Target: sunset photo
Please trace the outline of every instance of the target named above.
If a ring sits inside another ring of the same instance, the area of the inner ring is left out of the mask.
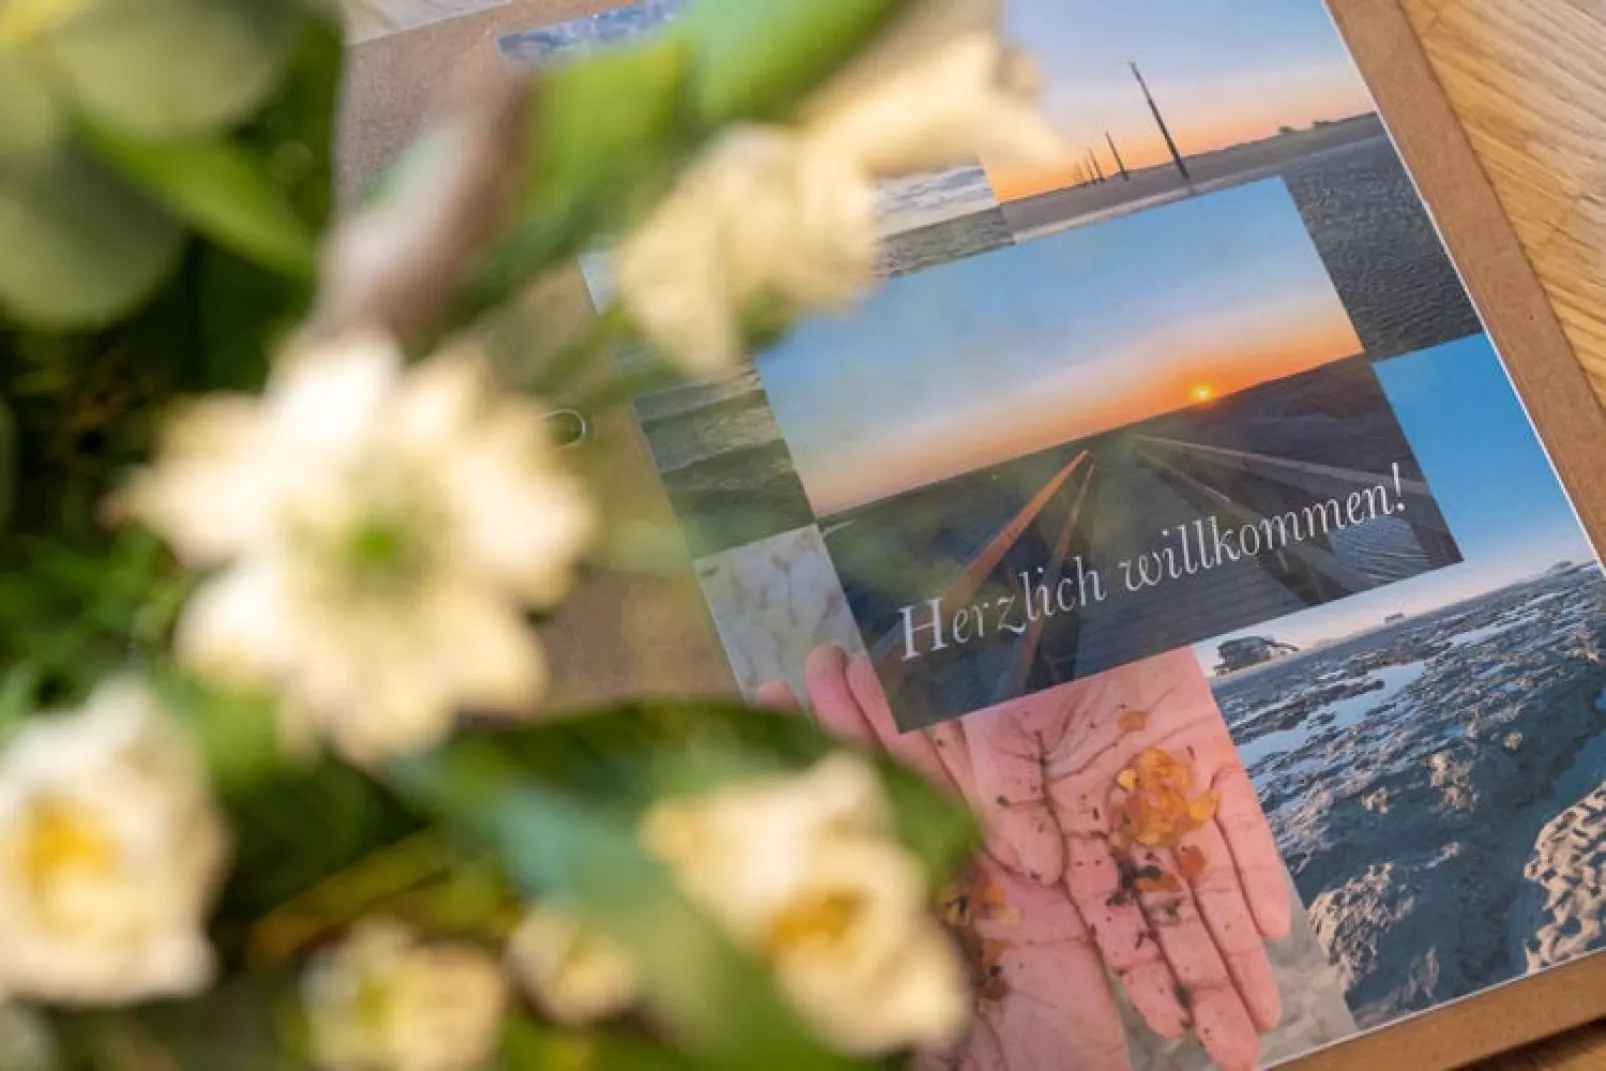
[[[815,514],[821,517],[1163,413],[1216,401],[1253,386],[1358,354],[1361,346],[1283,183],[1271,180],[953,263],[892,281],[846,317],[813,321],[757,360],[757,368]]]
[[[1387,139],[1373,102],[1321,0],[1125,0],[1118,4],[1089,0],[1007,0],[1005,33],[1032,53],[1043,69],[1045,113],[1073,147],[1069,164],[1050,170],[989,165],[989,177],[1018,237],[1087,222],[1312,166],[1326,176],[1346,153],[1388,152]]]

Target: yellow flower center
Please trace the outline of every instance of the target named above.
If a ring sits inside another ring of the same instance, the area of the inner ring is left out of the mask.
[[[55,28],[69,21],[91,6],[91,0],[4,0],[0,5],[0,47],[12,48],[27,44]]]
[[[396,998],[396,986],[376,972],[364,974],[359,980],[354,992],[351,1008],[354,1019],[359,1029],[367,1034],[379,1033],[387,1029],[393,1014]]]
[[[837,950],[846,943],[855,924],[865,909],[865,899],[862,894],[845,890],[829,890],[813,894],[788,905],[771,920],[763,947],[766,955],[773,960],[806,948],[827,951]]]
[[[16,845],[16,862],[22,879],[39,911],[47,915],[51,912],[56,888],[65,880],[74,876],[106,877],[114,873],[117,863],[117,849],[104,817],[85,807],[48,800],[35,803],[24,819]]]
[[[590,1071],[597,1066],[597,1051],[595,1043],[585,1038],[554,1036],[546,1047],[546,1066],[549,1071]]]

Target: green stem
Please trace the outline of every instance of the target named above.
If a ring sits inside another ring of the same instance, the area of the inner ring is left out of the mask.
[[[370,854],[267,913],[254,925],[249,940],[249,957],[255,962],[272,963],[291,958],[311,941],[362,916],[377,905],[418,888],[431,880],[451,871],[453,862],[452,843],[443,831],[431,827]]]
[[[630,330],[630,320],[620,305],[612,305],[602,311],[586,327],[580,336],[559,351],[541,368],[531,385],[533,392],[545,398],[560,398],[573,381],[591,362],[628,337]]]
[[[683,380],[676,372],[657,363],[647,366],[623,371],[579,395],[572,404],[576,409],[590,416],[598,416],[645,393],[670,386]]]

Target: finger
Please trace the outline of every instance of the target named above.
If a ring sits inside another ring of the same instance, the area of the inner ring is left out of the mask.
[[[1013,1071],[1000,1035],[993,1025],[978,1018],[974,1023],[968,1043],[959,1063],[959,1071]]]
[[[954,1045],[938,1049],[923,1049],[916,1052],[908,1065],[910,1071],[1015,1071],[993,1026],[978,1016],[973,1017],[967,1035]]]
[[[961,721],[952,720],[929,727],[923,731],[932,744],[949,778],[976,810],[974,773],[967,742]]]
[[[1131,856],[1139,875],[1137,897],[1177,985],[1176,998],[1187,1008],[1193,1020],[1195,1033],[1206,1050],[1223,1069],[1254,1068],[1260,1056],[1258,1033],[1241,996],[1187,886],[1178,882],[1175,891],[1144,888],[1145,875],[1170,875],[1175,881],[1176,865],[1169,854],[1138,847]]]
[[[1046,801],[1041,738],[1022,721],[1035,709],[1026,705],[1008,704],[970,716],[964,727],[970,755],[976,807],[988,832],[989,849],[1037,882],[1056,884],[1065,872],[1065,838]]]
[[[1242,763],[1233,762],[1217,773],[1212,784],[1219,801],[1215,820],[1231,853],[1246,900],[1262,936],[1269,940],[1279,940],[1291,931],[1292,913],[1285,868],[1270,827]]]
[[[948,720],[917,732],[901,733],[871,660],[867,656],[854,659],[848,668],[850,686],[873,731],[890,753],[903,754],[907,747],[907,760],[914,767],[931,769],[929,776],[941,783],[945,781],[959,791],[975,809],[974,778],[962,728],[959,720]],[[940,768],[941,778],[934,772]]]
[[[1179,999],[1177,982],[1132,891],[1124,888],[1119,869],[1102,834],[1080,829],[1067,836],[1066,887],[1087,924],[1110,970],[1116,974],[1135,1009],[1156,1033],[1167,1039],[1179,1038],[1189,1024],[1188,1014]]]
[[[1086,1071],[1128,1071],[1130,1064],[1126,1035],[1097,948],[1089,941],[1084,949],[1063,946],[1015,947],[1002,953],[997,964],[1002,973],[997,999],[986,1001],[979,1013],[1007,1043],[1007,1071],[1063,1071],[1066,1067]]]
[[[805,662],[805,686],[818,721],[827,731],[842,738],[870,745],[878,743],[875,735],[848,686],[846,675],[847,655],[835,645],[825,645],[812,650]]]
[[[800,706],[789,685],[783,680],[772,680],[761,683],[755,690],[752,700],[756,706],[782,712],[799,712]]]
[[[1214,822],[1207,822],[1201,829],[1185,837],[1183,849],[1200,869],[1192,877],[1181,864],[1182,854],[1177,854],[1179,872],[1188,882],[1210,936],[1221,955],[1258,1031],[1274,1029],[1282,1015],[1279,987],[1261,934],[1249,907],[1240,877],[1222,834]]]
[[[970,1034],[955,1045],[917,1049],[911,1057],[908,1066],[908,1071],[955,1071],[963,1066],[961,1062],[964,1053],[976,1028],[973,1021]]]
[[[982,870],[1003,887],[1006,908],[976,922],[977,933],[999,952],[984,983],[977,1019],[994,1027],[998,1036],[1007,1039],[1007,1071],[1059,1071],[1067,1067],[1090,1071],[1129,1071],[1128,1044],[1098,946],[1062,885],[1048,889],[1011,874],[996,865],[984,864]]]
[[[958,787],[951,778],[930,740],[921,732],[901,733],[897,727],[879,680],[868,657],[852,659],[845,668],[848,687],[872,732],[884,750],[924,776],[934,784],[945,787],[957,793]]]

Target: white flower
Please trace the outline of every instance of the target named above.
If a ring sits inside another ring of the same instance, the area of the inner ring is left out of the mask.
[[[734,786],[697,797],[660,803],[644,819],[643,840],[672,869],[687,895],[721,921],[739,943],[762,954],[771,963],[781,989],[829,1043],[858,1056],[953,1040],[963,1028],[969,1003],[963,970],[953,948],[928,914],[929,892],[917,861],[894,840],[889,807],[873,770],[858,758],[838,753],[802,775]]]
[[[383,337],[363,337],[311,349],[282,364],[262,399],[210,398],[173,424],[163,456],[130,487],[129,502],[136,513],[165,536],[189,566],[228,566],[200,590],[181,621],[177,643],[182,658],[227,683],[278,688],[292,737],[325,737],[352,761],[369,762],[440,741],[462,708],[515,712],[531,709],[546,689],[546,663],[522,613],[562,597],[592,523],[580,485],[560,464],[538,408],[523,399],[493,394],[483,363],[464,353],[445,354],[404,373],[395,345]]]
[[[851,159],[817,151],[799,134],[781,128],[746,126],[728,131],[695,161],[645,224],[622,242],[612,261],[612,283],[640,328],[663,352],[694,374],[712,375],[735,364],[742,352],[741,311],[766,296],[794,311],[833,306],[848,300],[872,280],[875,258],[875,197],[873,185]]]
[[[0,990],[24,998],[64,1002],[114,1003],[195,993],[211,979],[214,960],[203,929],[206,909],[222,875],[227,854],[225,829],[211,801],[201,761],[190,742],[163,714],[146,688],[132,679],[103,684],[79,713],[39,717],[23,724],[0,755]]]
[[[604,936],[591,931],[571,915],[539,904],[530,910],[509,941],[508,958],[515,975],[533,1000],[559,1025],[577,1026],[620,1013],[635,1004],[639,996],[638,978],[627,953]]]
[[[715,141],[639,229],[626,236],[614,255],[612,283],[647,339],[693,374],[709,375],[732,367],[742,355],[741,315],[762,299],[791,314],[840,305],[873,282],[876,246],[874,181],[986,160],[993,163],[1054,165],[1065,158],[1065,143],[1032,108],[1038,80],[1029,60],[1002,43],[996,32],[1000,6],[990,0],[926,0],[806,104],[797,127],[741,126]]]
[[[487,952],[467,945],[425,944],[403,925],[387,920],[370,920],[359,925],[343,942],[314,961],[303,980],[303,996],[316,1066],[333,1071],[466,1071],[484,1066],[496,1048],[508,996],[499,963]]]

